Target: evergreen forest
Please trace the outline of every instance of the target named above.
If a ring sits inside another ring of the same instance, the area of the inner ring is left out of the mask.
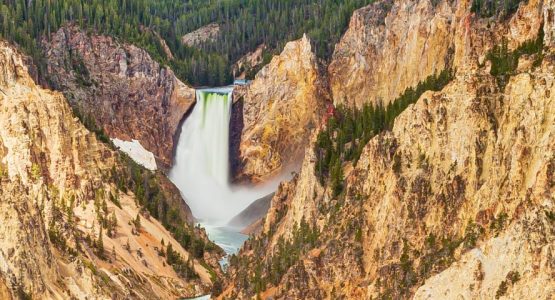
[[[0,36],[19,45],[23,51],[32,57],[41,74],[45,72],[45,65],[41,60],[40,40],[45,39],[67,22],[71,22],[87,30],[116,37],[123,41],[134,44],[148,51],[153,58],[163,64],[171,66],[179,78],[192,85],[215,86],[232,82],[231,65],[244,55],[263,43],[268,47],[265,58],[280,52],[286,42],[300,38],[305,32],[310,36],[315,51],[321,59],[328,59],[333,52],[334,47],[347,27],[353,11],[370,3],[372,0],[192,0],[175,1],[170,0],[0,0]],[[188,47],[181,44],[181,36],[211,23],[218,23],[221,29],[217,39],[203,43],[197,47]],[[174,58],[166,58],[159,36],[163,38],[171,50]]]

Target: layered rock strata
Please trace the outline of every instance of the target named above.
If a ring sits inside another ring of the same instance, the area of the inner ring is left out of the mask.
[[[380,100],[391,101],[404,90],[443,68],[456,69],[454,80],[438,92],[426,92],[395,119],[394,126],[369,141],[356,165],[344,164],[345,191],[335,198],[330,186],[319,181],[315,173],[314,136],[307,150],[300,174],[289,182],[282,184],[274,197],[261,234],[247,243],[229,273],[231,277],[222,296],[244,298],[258,295],[263,299],[363,299],[386,298],[400,299],[475,298],[549,299],[555,290],[553,275],[555,268],[555,180],[553,175],[555,151],[555,123],[553,25],[553,4],[549,1],[525,1],[511,16],[482,18],[471,12],[471,1],[423,1],[378,2],[357,12],[328,69],[334,102],[354,107]],[[509,51],[528,41],[541,37],[543,31],[544,52],[521,56],[516,69],[508,72],[506,81],[490,74],[492,63],[487,54],[504,40]],[[282,270],[276,262],[287,262],[283,256],[289,240],[300,255]],[[317,229],[317,239],[308,242],[311,230],[298,231],[301,223]],[[357,28],[363,32],[356,38]]]

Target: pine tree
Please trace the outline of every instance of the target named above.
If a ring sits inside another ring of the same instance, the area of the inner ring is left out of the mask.
[[[141,226],[140,214],[137,214],[137,215],[133,222],[135,229],[135,231],[138,233],[136,234],[140,234]]]
[[[129,240],[128,238],[124,247],[128,252],[131,252],[131,247],[129,241]]]
[[[100,258],[104,258],[104,252],[103,235],[103,229],[101,225],[100,227],[99,236],[96,245],[98,255]]]
[[[117,218],[115,212],[112,212],[112,213],[108,221],[107,222],[108,226],[107,227],[108,235],[111,237],[113,237],[115,233],[117,225]]]

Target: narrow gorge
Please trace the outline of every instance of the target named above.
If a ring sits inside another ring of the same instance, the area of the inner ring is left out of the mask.
[[[482,0],[208,1],[32,1],[15,0],[0,2],[0,300],[33,299],[536,299],[555,300],[555,148],[555,0]]]
[[[195,106],[181,128],[181,135],[177,146],[174,167],[170,170],[169,177],[182,192],[185,200],[190,207],[196,219],[207,231],[208,236],[228,254],[235,254],[243,244],[247,237],[239,232],[244,228],[233,228],[227,225],[229,221],[255,200],[271,193],[274,188],[270,185],[254,187],[244,186],[233,186],[231,182],[230,161],[229,157],[230,145],[230,123],[233,101],[232,102],[233,87],[223,87],[221,88],[201,89],[196,91],[197,99]],[[227,264],[222,260],[222,265]]]

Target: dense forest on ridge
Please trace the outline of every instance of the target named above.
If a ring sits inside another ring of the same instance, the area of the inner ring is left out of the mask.
[[[264,42],[268,48],[266,56],[279,52],[286,42],[299,38],[306,32],[311,38],[316,52],[320,58],[327,58],[333,53],[333,47],[347,27],[352,12],[356,9],[372,2],[372,0],[216,0],[209,1],[193,0],[183,1],[155,0],[0,0],[0,36],[19,45],[27,54],[32,56],[39,68],[39,72],[44,72],[44,66],[41,62],[40,40],[46,38],[66,22],[73,22],[86,29],[114,36],[145,49],[158,61],[171,66],[179,78],[193,85],[223,85],[231,82],[231,65],[241,57]],[[195,48],[182,45],[180,40],[183,35],[211,23],[218,23],[221,28],[219,36],[216,40],[207,42]],[[173,59],[166,57],[159,39],[158,34],[167,42],[173,54]]]

